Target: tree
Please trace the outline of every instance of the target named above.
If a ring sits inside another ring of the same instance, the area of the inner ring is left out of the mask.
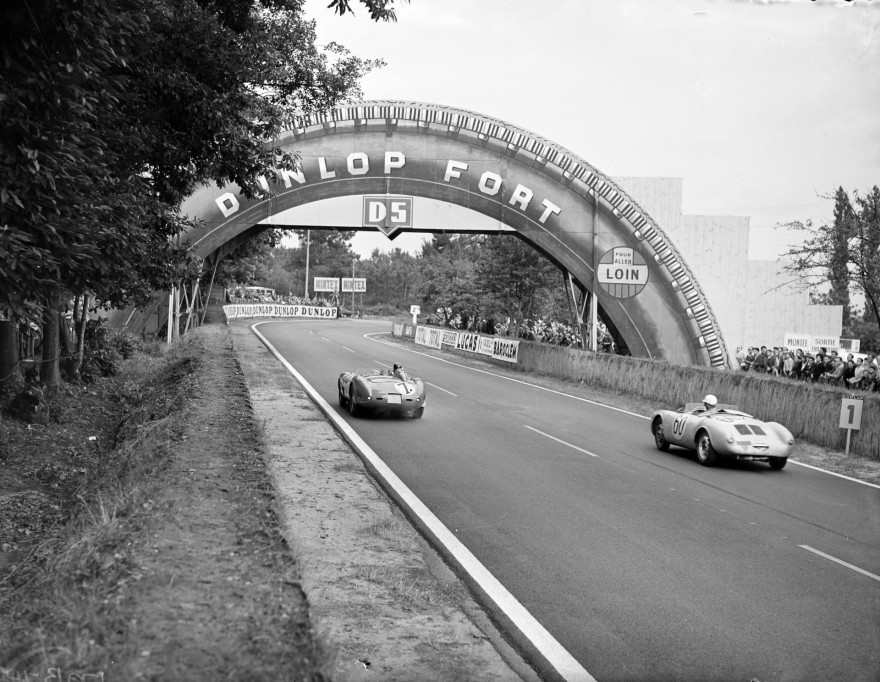
[[[297,160],[273,148],[271,142],[294,116],[330,107],[346,97],[357,96],[359,78],[380,63],[355,59],[337,44],[317,48],[313,23],[306,19],[297,0],[159,0],[131,5],[120,0],[10,0],[0,10],[0,282],[0,308],[14,320],[26,317],[29,306],[52,310],[67,295],[92,291],[99,303],[119,307],[142,300],[153,289],[167,287],[186,254],[169,239],[189,226],[177,213],[180,200],[202,181],[237,182],[248,197],[258,191],[257,176],[279,167],[292,168]],[[391,0],[362,0],[376,20],[394,20]],[[336,6],[350,11],[347,0]]]
[[[786,268],[804,288],[831,281],[832,291],[827,301],[847,305],[850,291],[862,293],[874,319],[880,319],[880,227],[880,188],[875,186],[865,197],[854,191],[852,201],[848,200],[841,188],[835,195],[835,221],[815,227],[811,221],[785,223],[785,227],[807,234],[801,245],[790,248],[786,255],[789,260]]]
[[[439,314],[445,326],[450,326],[457,317],[468,327],[468,321],[474,317],[479,306],[479,301],[476,262],[479,256],[479,248],[482,236],[437,234],[430,242],[423,244],[419,265],[422,280],[417,284],[414,294],[426,312]]]
[[[533,315],[539,294],[543,290],[560,284],[559,269],[529,245],[515,236],[499,235],[486,239],[479,265],[479,271],[482,289],[492,297],[496,305],[511,321],[507,332],[516,336],[523,321]]]
[[[848,255],[848,245],[851,238],[854,226],[854,218],[852,206],[849,197],[843,188],[839,187],[835,194],[834,222],[831,233],[831,250],[829,257],[828,277],[831,287],[829,298],[829,303],[843,306],[843,328],[847,330],[850,326],[850,291]]]

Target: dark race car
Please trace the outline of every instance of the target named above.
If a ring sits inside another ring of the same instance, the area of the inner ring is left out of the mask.
[[[423,416],[426,397],[424,382],[419,378],[411,378],[402,366],[394,365],[393,370],[374,368],[360,368],[352,372],[343,372],[337,381],[340,407],[347,407],[354,418],[366,412],[377,413],[410,414],[417,419]]]
[[[699,463],[711,467],[720,458],[767,462],[772,469],[781,469],[785,467],[794,442],[792,434],[779,423],[761,421],[731,405],[719,405],[706,409],[706,404],[690,403],[677,410],[659,410],[651,417],[651,429],[657,448],[664,452],[674,445],[696,451]]]

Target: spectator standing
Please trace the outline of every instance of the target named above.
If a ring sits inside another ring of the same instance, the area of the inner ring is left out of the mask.
[[[823,374],[825,374],[825,356],[820,352],[815,356],[814,365],[811,374],[811,380],[814,382],[819,382]]]
[[[784,376],[791,378],[794,373],[794,369],[795,361],[791,353],[785,351],[784,355],[783,366],[783,372]]]
[[[737,346],[736,351],[735,357],[737,362],[738,367],[742,370],[747,370],[746,361],[746,353],[741,346]]]
[[[850,380],[854,377],[855,371],[855,363],[851,356],[851,354],[844,364],[842,379],[843,386],[850,386]]]
[[[804,361],[804,354],[802,349],[798,348],[794,353],[792,373],[791,374],[792,378],[801,379],[802,368]]]
[[[760,350],[757,354],[754,361],[753,366],[753,371],[760,373],[766,373],[767,369],[767,360],[768,360],[766,347],[762,346]]]
[[[745,370],[749,371],[753,369],[757,353],[755,347],[750,347],[746,356],[746,365]]]

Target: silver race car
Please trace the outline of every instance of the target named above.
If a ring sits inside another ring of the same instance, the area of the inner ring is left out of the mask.
[[[651,429],[657,449],[666,451],[673,445],[696,451],[699,462],[706,466],[712,466],[721,458],[767,462],[772,469],[779,470],[785,467],[794,442],[792,434],[779,423],[761,421],[731,405],[718,404],[712,395],[704,397],[704,403],[689,403],[678,410],[660,410],[654,413],[651,419]]]
[[[338,379],[338,394],[340,406],[348,408],[351,415],[356,417],[366,412],[384,413],[410,414],[415,418],[421,418],[424,411],[426,396],[424,382],[419,378],[411,378],[403,367],[395,364],[393,370],[374,368],[361,368],[351,372],[343,372]]]

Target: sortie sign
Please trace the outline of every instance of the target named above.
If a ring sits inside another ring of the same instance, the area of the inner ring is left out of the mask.
[[[630,298],[641,292],[645,287],[648,281],[648,267],[643,257],[631,247],[618,246],[608,251],[600,258],[598,268],[598,281],[601,288],[610,295],[616,298]]]

